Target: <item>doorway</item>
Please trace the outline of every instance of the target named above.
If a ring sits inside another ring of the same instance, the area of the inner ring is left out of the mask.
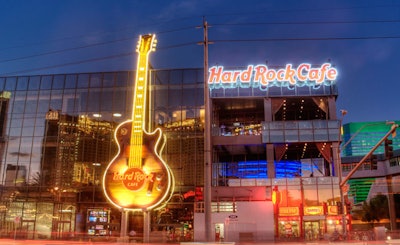
[[[319,221],[304,221],[304,232],[305,240],[310,241],[319,240],[320,236],[321,236],[320,231],[320,225]]]
[[[21,229],[18,235],[19,235],[19,238],[28,239],[35,239],[35,221],[33,220],[22,220]]]
[[[215,226],[215,241],[220,242],[218,241],[223,241],[224,239],[224,223],[216,223]]]

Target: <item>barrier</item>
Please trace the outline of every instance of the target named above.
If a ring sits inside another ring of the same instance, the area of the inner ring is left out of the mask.
[[[400,239],[391,239],[389,240],[384,241],[388,244],[400,244]]]

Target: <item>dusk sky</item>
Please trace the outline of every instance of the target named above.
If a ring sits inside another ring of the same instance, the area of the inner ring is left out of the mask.
[[[363,1],[335,0],[328,1],[254,0],[243,1],[235,0],[153,0],[147,1],[127,0],[0,0],[0,76],[131,70],[135,69],[136,56],[135,49],[140,34],[155,33],[158,40],[157,49],[150,58],[152,65],[155,69],[172,68],[203,68],[203,46],[197,44],[203,40],[202,22],[204,18],[210,26],[208,34],[209,40],[209,65],[244,67],[250,64],[266,64],[272,66],[280,66],[289,63],[296,65],[306,62],[318,65],[327,62],[334,64],[339,71],[337,109],[344,109],[348,111],[343,123],[371,121],[400,120],[399,100],[400,88],[400,0],[367,0]]]

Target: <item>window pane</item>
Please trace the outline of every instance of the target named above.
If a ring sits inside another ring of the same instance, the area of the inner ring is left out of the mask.
[[[103,87],[113,87],[114,85],[114,81],[115,73],[105,73],[103,76]]]
[[[127,81],[129,84],[134,84],[134,80],[128,82],[129,79],[129,74],[126,72],[119,72],[118,74],[117,72],[116,83],[115,81],[115,86],[120,87],[124,87],[127,85]]]
[[[30,78],[26,77],[18,77],[17,84],[17,90],[26,90],[28,86],[28,79]]]
[[[56,75],[55,77],[54,75],[53,88],[54,89],[63,89],[64,87],[65,75]]]
[[[4,90],[3,89],[5,82],[5,78],[0,78],[0,90]]]
[[[13,91],[15,90],[16,82],[16,77],[8,77],[6,80],[5,90],[9,91]]]
[[[65,88],[76,88],[77,75],[67,75],[65,81]]]
[[[53,77],[51,76],[43,76],[41,80],[41,84],[40,88],[43,89],[51,89],[52,83],[52,81]]]
[[[87,88],[89,83],[89,75],[87,74],[79,74],[78,78],[78,82],[77,87],[80,88]]]
[[[40,76],[32,76],[34,77],[30,77],[29,82],[29,90],[38,90],[40,86]]]
[[[101,88],[102,84],[102,74],[92,74],[90,77],[90,87],[93,88]]]

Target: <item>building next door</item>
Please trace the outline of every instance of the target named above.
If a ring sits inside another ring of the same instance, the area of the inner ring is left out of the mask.
[[[320,223],[317,219],[317,221],[304,221],[304,232],[305,240],[309,241],[318,240],[319,240],[322,234],[320,234]]]

